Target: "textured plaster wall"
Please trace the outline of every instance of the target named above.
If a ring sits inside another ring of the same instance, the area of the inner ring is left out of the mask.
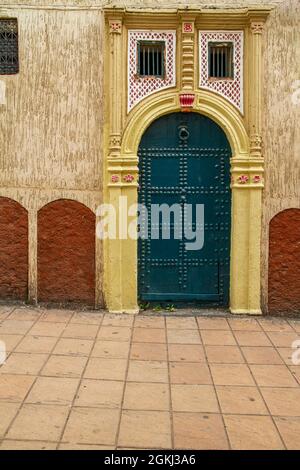
[[[49,201],[63,197],[78,200],[94,210],[101,200],[102,190],[102,180],[103,76],[102,63],[103,23],[101,6],[125,6],[129,8],[176,8],[181,6],[198,7],[243,7],[251,5],[273,4],[277,7],[271,14],[267,24],[264,39],[264,91],[263,141],[266,164],[266,188],[264,196],[262,243],[262,302],[265,310],[267,305],[268,271],[269,222],[278,211],[291,207],[300,207],[300,134],[297,127],[300,116],[299,94],[292,99],[295,87],[299,88],[300,36],[299,20],[300,14],[300,4],[298,0],[252,1],[243,0],[233,1],[224,0],[198,1],[132,0],[117,1],[83,0],[2,0],[0,10],[19,19],[20,37],[20,72],[17,76],[0,77],[1,90],[6,85],[5,104],[0,104],[0,195],[15,198],[27,208],[33,225],[37,209]],[[36,256],[33,239],[29,256],[29,287],[34,296],[36,281]],[[96,290],[100,299],[102,272],[101,246],[99,244],[96,254],[97,277]]]

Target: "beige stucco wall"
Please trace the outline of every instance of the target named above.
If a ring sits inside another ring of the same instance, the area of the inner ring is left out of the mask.
[[[30,276],[32,297],[34,297],[36,279],[34,237],[35,211],[46,202],[62,197],[77,199],[94,209],[101,200],[103,108],[102,36],[103,24],[101,5],[112,5],[134,7],[172,8],[185,5],[203,7],[213,6],[240,7],[254,4],[246,0],[231,1],[225,0],[193,1],[139,0],[110,1],[89,0],[1,0],[0,12],[19,18],[20,57],[20,73],[15,76],[0,78],[6,85],[6,104],[0,105],[0,195],[7,195],[20,201],[30,211],[32,223],[31,259]],[[267,277],[268,227],[269,219],[281,209],[289,207],[300,207],[300,134],[298,130],[300,104],[293,87],[300,86],[299,64],[300,60],[300,32],[299,28],[300,4],[298,0],[270,1],[256,0],[255,4],[275,4],[276,8],[271,14],[267,24],[264,40],[264,102],[263,143],[266,162],[266,186],[264,198],[262,258],[263,307],[266,305]],[[101,283],[101,245],[98,249],[98,288],[100,297]]]

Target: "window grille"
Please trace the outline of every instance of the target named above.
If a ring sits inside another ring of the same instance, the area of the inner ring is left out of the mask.
[[[221,43],[213,42],[208,44],[209,61],[209,78],[224,79],[233,79],[233,43]]]
[[[16,19],[0,19],[0,75],[10,74],[14,74],[18,73],[19,69],[18,52],[18,28]]]
[[[165,73],[165,41],[139,41],[137,45],[138,63],[138,75],[142,77],[153,76],[163,78]]]

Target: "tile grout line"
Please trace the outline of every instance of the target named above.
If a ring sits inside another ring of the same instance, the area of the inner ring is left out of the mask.
[[[243,353],[242,348],[240,345],[234,332],[235,331],[231,329],[232,333],[234,337],[237,342],[239,348],[246,365],[257,388],[259,394],[267,410],[279,437],[284,449],[287,450],[287,448],[279,430],[277,426],[273,416],[265,399],[264,398],[259,385],[258,384],[252,371]],[[229,324],[230,328],[232,327]],[[267,336],[269,339],[268,335]]]
[[[70,404],[69,405],[69,410],[66,417],[65,422],[62,428],[58,441],[56,448],[57,451],[62,443],[62,441],[63,437],[72,412],[74,408],[74,404],[81,385],[83,380],[86,369],[91,358],[91,355],[96,342],[98,337],[99,332],[101,328],[105,314],[99,314],[103,316],[102,317],[97,329],[97,332],[94,338],[92,348],[91,346],[90,352],[85,365],[79,377],[78,385],[77,386],[72,400]]]
[[[125,373],[123,390],[121,399],[120,408],[120,412],[118,424],[115,436],[115,447],[117,450],[119,440],[121,425],[122,416],[123,410],[123,406],[125,397],[127,382],[128,375],[130,363],[130,359],[134,329],[135,322],[135,318],[133,318],[133,321],[131,325],[131,331],[129,343],[129,349],[127,359],[127,364]]]
[[[169,398],[169,406],[171,434],[171,449],[174,450],[175,448],[175,444],[174,425],[174,415],[172,397],[172,385],[171,380],[170,365],[171,363],[169,353],[168,331],[167,321],[167,317],[166,316],[164,317],[165,333],[166,346],[167,358],[168,378]]]
[[[198,328],[199,335],[201,340],[204,354],[205,355],[206,363],[208,367],[212,383],[212,384],[216,398],[217,404],[218,404],[219,414],[223,423],[225,433],[227,442],[228,444],[229,450],[231,450],[231,444],[227,430],[227,429],[223,414],[219,399],[216,388],[213,378],[210,365],[208,359],[204,342],[202,337],[201,330],[201,329],[197,320],[196,320]],[[225,319],[227,323],[228,323],[227,319]]]
[[[5,439],[8,433],[19,415],[21,410],[24,405],[26,400],[33,388],[37,380],[40,376],[41,375],[37,374],[34,379],[32,384],[29,388],[23,399],[20,403],[20,405],[16,414],[13,419],[10,423],[3,437],[3,441]],[[73,311],[73,313],[65,325],[65,327],[57,338],[57,340],[52,348],[48,353],[48,357],[44,364],[46,363],[60,338],[60,337],[70,321],[74,313]],[[24,337],[28,335],[28,334],[35,324],[36,323],[40,320],[41,316],[33,323],[31,327],[24,336]]]

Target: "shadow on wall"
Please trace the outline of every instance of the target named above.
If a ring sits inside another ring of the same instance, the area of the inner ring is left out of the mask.
[[[269,241],[269,266],[268,299],[268,313],[272,315],[300,315],[300,209],[293,208],[285,210],[276,215],[270,222]]]

